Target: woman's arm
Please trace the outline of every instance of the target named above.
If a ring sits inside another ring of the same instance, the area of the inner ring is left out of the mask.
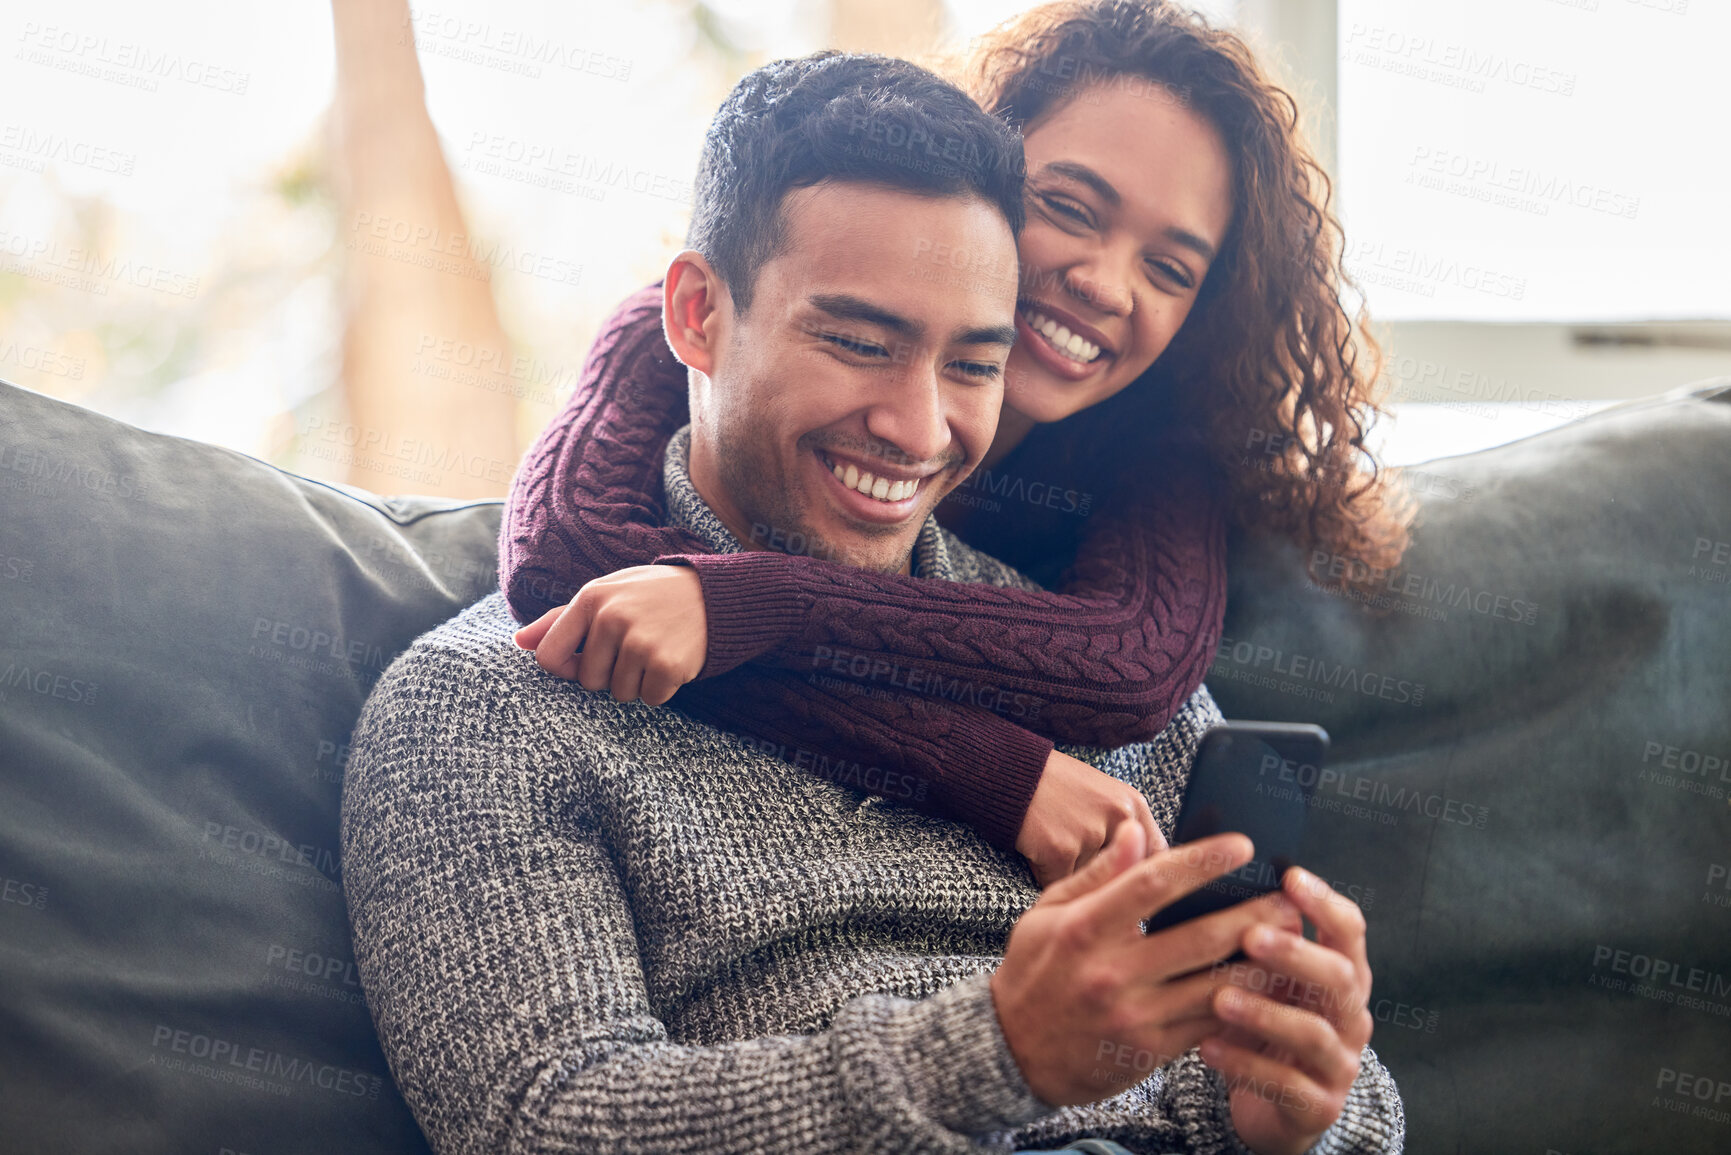
[[[668,350],[661,332],[659,286],[650,286],[628,298],[603,327],[566,413],[545,430],[517,473],[501,533],[501,586],[519,622],[528,622],[572,598],[585,581],[660,558],[694,565],[702,582],[709,630],[704,679],[752,661],[809,673],[844,650],[865,660],[842,663],[849,670],[918,666],[925,681],[989,686],[995,696],[1032,703],[1014,722],[1057,740],[1108,747],[1158,734],[1201,681],[1218,643],[1224,612],[1224,513],[1197,472],[1169,464],[1148,477],[1144,491],[1159,496],[1133,509],[1097,514],[1064,593],[1031,592],[872,573],[822,560],[765,550],[714,556],[690,533],[664,525],[659,502],[661,458],[667,439],[686,420],[685,371]]]

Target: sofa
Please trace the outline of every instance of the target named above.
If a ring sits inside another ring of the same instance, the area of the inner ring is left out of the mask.
[[[1227,627],[1208,683],[1228,716],[1320,722],[1334,737],[1330,763],[1301,783],[1313,800],[1306,861],[1367,910],[1378,1051],[1403,1088],[1412,1152],[1725,1151],[1731,1146],[1731,379],[1617,406],[1534,438],[1412,470],[1422,521],[1401,571],[1364,577],[1357,596],[1324,592],[1304,576],[1353,564],[1255,538],[1233,542]],[[388,497],[299,477],[229,449],[149,432],[0,381],[0,1149],[24,1152],[413,1153],[427,1148],[384,1063],[354,971],[338,851],[339,801],[349,734],[372,683],[413,639],[493,589],[501,502]]]

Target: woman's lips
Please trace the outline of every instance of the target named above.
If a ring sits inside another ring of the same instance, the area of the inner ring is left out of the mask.
[[[1103,349],[1093,361],[1081,362],[1057,350],[1046,336],[1031,326],[1028,316],[1029,308],[1020,308],[1014,316],[1019,339],[1016,347],[1025,349],[1035,361],[1055,374],[1071,381],[1079,381],[1090,377],[1113,360],[1113,355]]]

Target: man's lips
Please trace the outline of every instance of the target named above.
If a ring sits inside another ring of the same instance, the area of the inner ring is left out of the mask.
[[[854,517],[880,524],[896,524],[904,521],[919,508],[927,485],[936,474],[919,474],[909,470],[892,470],[879,464],[875,469],[862,468],[862,463],[856,459],[822,449],[814,449],[811,456],[816,465],[826,476],[839,504]],[[861,492],[862,483],[870,489],[871,493]],[[884,498],[876,497],[873,493],[882,493]]]

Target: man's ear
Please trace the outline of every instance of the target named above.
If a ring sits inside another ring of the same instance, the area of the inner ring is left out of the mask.
[[[706,375],[713,374],[725,321],[731,313],[731,301],[724,283],[703,255],[693,250],[685,250],[674,256],[664,279],[663,319],[665,336],[671,349],[684,365]]]

